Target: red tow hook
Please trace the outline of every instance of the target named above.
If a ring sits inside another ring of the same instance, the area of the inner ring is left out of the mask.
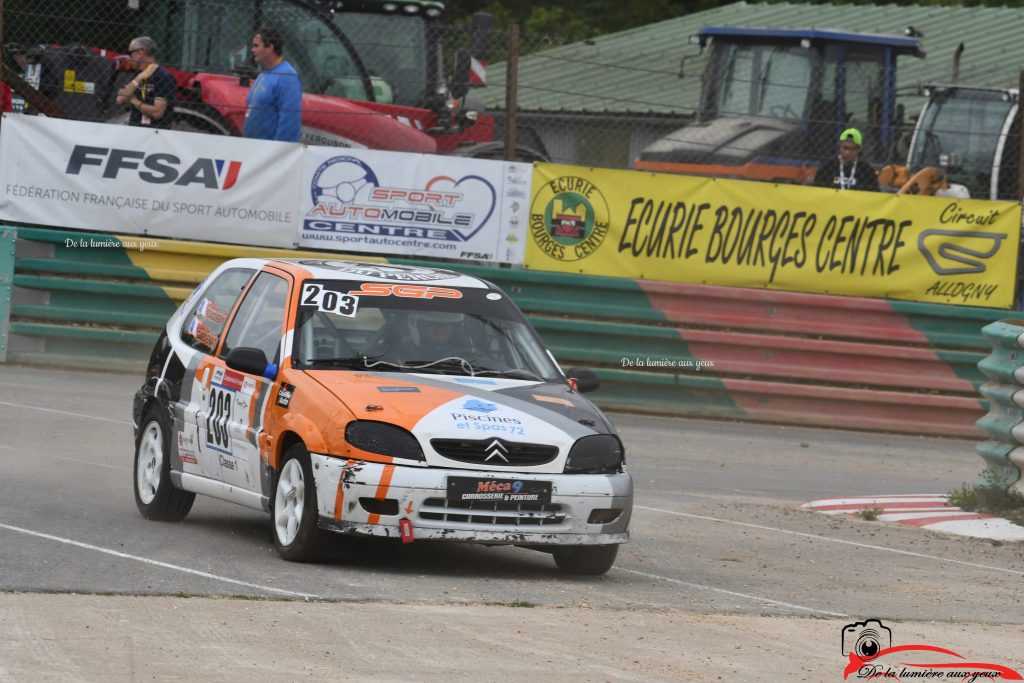
[[[414,537],[412,522],[406,518],[402,518],[399,522],[401,537],[403,544],[411,543],[415,540]]]

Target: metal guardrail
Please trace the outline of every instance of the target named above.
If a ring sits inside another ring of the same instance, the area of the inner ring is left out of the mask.
[[[977,395],[985,377],[977,367],[988,344],[980,328],[1005,316],[1006,311],[700,285],[686,285],[435,262],[391,260],[396,263],[449,267],[492,281],[504,289],[525,312],[563,366],[592,366],[602,379],[602,388],[590,396],[603,407],[651,413],[979,438],[977,422],[989,407]],[[13,361],[109,368],[142,366],[164,321],[198,281],[223,260],[239,256],[305,256],[347,258],[336,253],[300,252],[163,240],[142,254],[127,248],[77,249],[66,247],[68,239],[110,240],[110,235],[20,227],[10,328]]]

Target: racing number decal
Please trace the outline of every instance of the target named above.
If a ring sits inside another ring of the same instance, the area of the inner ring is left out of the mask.
[[[231,454],[230,438],[227,426],[231,418],[232,405],[234,392],[230,392],[216,387],[210,387],[209,402],[207,409],[206,426],[206,444],[212,448]]]
[[[319,311],[337,314],[348,317],[354,317],[357,311],[358,298],[350,295],[327,289],[318,284],[308,283],[303,286],[301,301],[302,306],[315,306]]]

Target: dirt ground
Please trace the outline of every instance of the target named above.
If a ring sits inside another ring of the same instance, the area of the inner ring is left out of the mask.
[[[841,630],[846,620],[690,613],[676,610],[627,610],[490,605],[450,605],[353,602],[313,603],[233,599],[0,593],[0,681],[274,681],[291,680],[458,681],[495,680],[568,681],[841,681],[845,661],[840,652]],[[893,644],[925,643],[950,648],[970,661],[997,663],[1020,670],[1024,627],[976,623],[892,622]]]

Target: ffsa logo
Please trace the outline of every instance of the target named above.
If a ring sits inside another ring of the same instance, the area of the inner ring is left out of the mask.
[[[198,158],[188,166],[177,156],[167,153],[148,154],[143,151],[76,145],[71,154],[66,170],[66,174],[79,175],[87,165],[102,168],[102,178],[116,179],[122,170],[136,171],[139,178],[147,183],[185,186],[196,184],[212,190],[227,190],[234,186],[240,173],[241,162],[206,158]]]

